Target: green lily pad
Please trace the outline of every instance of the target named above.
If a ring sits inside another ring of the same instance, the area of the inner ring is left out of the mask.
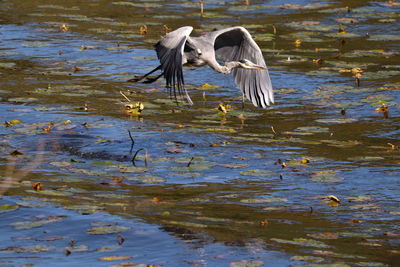
[[[9,98],[8,100],[9,102],[24,103],[30,103],[38,101],[38,99],[33,97],[16,97],[14,98]]]
[[[360,100],[363,102],[369,103],[371,106],[375,107],[384,105],[389,106],[396,104],[392,102],[390,102],[396,98],[384,94],[380,94],[378,95],[372,95],[362,99]]]
[[[229,267],[257,267],[264,266],[264,262],[259,260],[254,261],[246,260],[241,260],[237,261],[234,261],[229,263]]]
[[[347,33],[337,32],[339,33],[328,33],[324,35],[328,37],[339,38],[349,38],[360,37],[360,35],[358,34],[353,33],[349,33],[345,32]]]
[[[97,197],[105,198],[118,199],[124,199],[131,198],[131,196],[129,195],[124,194],[104,193],[98,193],[94,195]]]
[[[312,256],[294,256],[290,258],[290,260],[297,261],[301,261],[312,262],[319,263],[324,261],[324,258],[320,257]]]
[[[289,199],[278,197],[264,197],[266,198],[262,198],[244,199],[240,200],[240,202],[248,204],[252,204],[267,203],[274,203],[287,202],[288,200]]]
[[[148,171],[148,169],[147,168],[131,166],[121,165],[119,165],[118,168],[121,173],[143,173]]]
[[[251,169],[253,170],[241,171],[240,174],[248,176],[276,176],[276,173],[273,172],[268,170],[256,169]]]
[[[346,201],[347,200],[350,202],[369,202],[373,200],[373,198],[368,196],[356,196],[354,197],[346,197]]]
[[[120,248],[121,248],[121,246],[113,245],[109,246],[107,246],[101,247],[96,249],[96,251],[100,252],[107,251],[114,251]]]
[[[360,141],[354,140],[341,141],[337,140],[332,140],[328,139],[330,140],[319,140],[323,143],[329,144],[327,145],[331,146],[338,147],[352,147],[363,144]]]
[[[167,180],[165,178],[148,175],[144,175],[142,176],[128,177],[127,179],[130,181],[135,181],[146,184],[154,184],[163,183]]]
[[[325,127],[315,126],[303,126],[295,129],[294,131],[305,133],[313,133],[311,134],[318,133],[327,133],[329,132],[329,128]]]
[[[271,238],[272,241],[285,244],[289,244],[296,245],[304,247],[326,248],[330,248],[330,246],[325,244],[324,242],[311,239],[301,238],[296,238],[292,240],[281,239],[277,238]]]
[[[26,42],[22,44],[22,46],[27,47],[45,47],[49,46],[49,43],[40,41],[28,41],[30,42]]]
[[[68,168],[68,171],[76,173],[79,173],[84,174],[90,176],[100,176],[106,174],[106,172],[102,171],[93,170],[80,168]]]
[[[5,68],[10,69],[15,67],[16,65],[16,63],[12,62],[0,62],[0,68]]]
[[[384,157],[376,156],[358,156],[356,157],[351,157],[347,158],[348,160],[353,161],[359,161],[363,162],[374,161],[378,161],[386,159]]]
[[[357,121],[357,119],[353,118],[339,118],[335,119],[334,118],[330,119],[319,119],[315,120],[316,122],[330,124],[342,124],[349,123]]]
[[[24,190],[29,193],[40,194],[51,196],[69,196],[73,195],[72,193],[59,190],[42,190],[38,191],[32,190]]]
[[[13,211],[18,209],[20,207],[17,205],[5,204],[1,204],[3,205],[0,205],[0,213],[3,213]]]
[[[122,232],[127,231],[131,229],[130,227],[120,226],[115,225],[111,226],[105,226],[93,227],[87,230],[87,233],[92,234],[98,235],[99,234],[113,234]]]
[[[341,237],[352,238],[371,238],[372,236],[372,235],[364,233],[354,232],[340,232],[337,234]]]
[[[373,41],[400,41],[400,36],[398,35],[384,34],[381,34],[377,35],[372,35],[366,40]]]
[[[52,246],[40,245],[37,245],[33,246],[28,246],[20,247],[16,246],[0,249],[0,252],[6,252],[25,253],[34,253],[47,252],[52,250],[56,247]]]
[[[329,170],[322,170],[324,171],[313,172],[310,178],[312,181],[319,182],[338,182],[343,180],[343,178],[338,176],[339,171]]]
[[[63,161],[59,162],[50,162],[49,164],[56,167],[70,167],[72,165],[71,162]]]
[[[275,38],[275,34],[271,33],[261,33],[263,34],[258,34],[254,35],[254,40],[257,41],[273,41]]]
[[[71,252],[83,252],[88,251],[88,246],[86,245],[79,245],[75,246],[66,248]]]
[[[63,208],[70,210],[74,210],[82,214],[89,214],[101,212],[106,208],[98,206],[91,204],[82,204],[80,205],[73,205],[63,206]]]
[[[17,230],[22,230],[29,229],[33,228],[40,227],[46,224],[59,221],[64,218],[66,217],[64,216],[50,216],[45,219],[34,221],[24,221],[11,223],[12,226]]]

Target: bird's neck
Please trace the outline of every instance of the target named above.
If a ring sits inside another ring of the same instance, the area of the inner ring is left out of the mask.
[[[231,73],[232,69],[236,68],[240,66],[240,63],[237,61],[229,61],[231,62],[226,62],[224,66],[222,66],[217,63],[213,64],[208,64],[216,71],[224,74],[228,74]]]
[[[230,73],[232,69],[236,68],[240,66],[240,62],[236,61],[229,61],[231,62],[227,62],[226,61],[225,66],[228,72],[226,73]]]

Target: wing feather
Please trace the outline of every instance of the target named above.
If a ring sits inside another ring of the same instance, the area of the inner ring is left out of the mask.
[[[215,56],[227,61],[238,61],[243,59],[247,59],[256,64],[265,67],[265,70],[254,70],[239,68],[232,69],[232,72],[235,82],[247,99],[248,99],[256,106],[265,108],[274,102],[273,90],[266,64],[263,57],[262,52],[247,30],[242,27],[233,27],[213,32],[211,34],[214,41]]]
[[[164,77],[166,80],[166,84],[173,92],[176,99],[176,90],[181,95],[183,90],[189,103],[193,105],[193,103],[184,87],[183,66],[183,58],[184,48],[185,44],[189,37],[189,36],[193,29],[191,26],[185,26],[178,29],[174,31],[169,33],[158,42],[156,43],[155,48],[159,60],[161,64],[161,68],[164,73]]]

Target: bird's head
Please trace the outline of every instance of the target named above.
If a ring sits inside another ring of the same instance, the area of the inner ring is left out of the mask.
[[[256,64],[246,59],[241,59],[243,60],[239,60],[239,67],[246,69],[252,69],[265,70],[266,68],[262,66]]]

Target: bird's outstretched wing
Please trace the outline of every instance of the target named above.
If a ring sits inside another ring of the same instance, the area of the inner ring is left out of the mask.
[[[242,27],[233,27],[216,31],[211,33],[214,39],[215,56],[227,61],[237,61],[246,59],[258,65],[265,67],[265,70],[255,70],[239,68],[236,68],[232,70],[235,82],[245,96],[256,106],[265,108],[265,107],[274,102],[273,90],[269,75],[261,50],[246,29]]]
[[[158,58],[161,64],[161,68],[164,73],[164,77],[166,80],[167,87],[171,88],[174,94],[175,99],[177,90],[179,94],[182,94],[182,90],[184,91],[187,99],[190,104],[192,104],[192,101],[189,96],[184,87],[183,69],[182,64],[184,49],[185,44],[189,36],[193,29],[191,26],[186,26],[177,29],[169,33],[164,37],[155,45],[155,49],[157,53]]]

